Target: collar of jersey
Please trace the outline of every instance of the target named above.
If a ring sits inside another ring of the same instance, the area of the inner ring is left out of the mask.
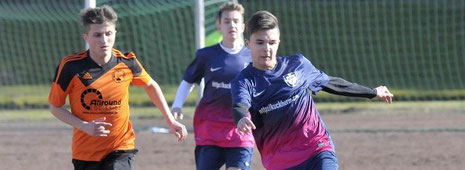
[[[222,45],[222,42],[219,43],[219,44],[222,49],[229,54],[237,54],[241,51],[244,46],[243,44],[240,48],[235,49],[226,47]]]

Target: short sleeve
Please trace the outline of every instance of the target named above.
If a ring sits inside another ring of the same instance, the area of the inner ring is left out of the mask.
[[[205,58],[200,51],[197,51],[195,59],[191,62],[184,73],[183,77],[183,81],[184,80],[189,83],[199,83],[204,76],[205,68],[205,63],[207,59],[205,59]]]
[[[244,77],[242,74],[239,74],[235,79],[231,81],[231,93],[233,105],[239,103],[243,103],[249,106],[251,106],[251,96],[253,87],[249,80],[245,78]]]
[[[133,78],[131,83],[134,85],[139,86],[144,86],[148,84],[151,78],[149,75],[140,63],[135,57],[134,59],[134,63],[133,68],[131,68],[132,73],[133,71]]]
[[[309,89],[315,94],[317,94],[329,81],[329,77],[324,72],[317,69],[307,58],[300,54],[299,57],[304,66],[305,71],[307,80],[309,81]]]
[[[60,107],[64,105],[66,102],[66,98],[69,93],[70,86],[70,82],[73,76],[65,66],[64,62],[62,60],[62,63],[57,67],[53,83],[52,83],[48,99],[49,104],[50,104],[56,107]]]

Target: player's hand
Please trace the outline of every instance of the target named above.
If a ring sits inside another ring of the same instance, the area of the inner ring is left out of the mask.
[[[188,134],[186,127],[182,124],[176,121],[173,121],[170,125],[169,123],[169,128],[171,133],[173,134],[177,137],[179,142],[184,140]]]
[[[384,101],[384,102],[388,103],[392,103],[393,94],[390,92],[389,91],[386,86],[380,86],[376,88],[377,92],[377,94],[376,98],[377,98]]]
[[[255,129],[256,129],[256,127],[252,121],[247,117],[244,117],[240,119],[237,125],[237,130],[241,135],[250,134],[251,134],[252,130]]]
[[[181,108],[177,107],[172,108],[172,111],[171,111],[176,121],[177,120],[182,120],[183,118],[183,114]]]
[[[106,122],[105,123],[106,117],[103,117],[89,122],[84,121],[78,128],[77,126],[77,128],[91,136],[100,137],[107,137],[110,132],[111,131],[107,129],[104,127],[111,126],[113,124]]]

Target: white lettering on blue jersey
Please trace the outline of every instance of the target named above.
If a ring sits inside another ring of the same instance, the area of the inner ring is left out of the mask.
[[[283,101],[284,100],[280,100],[275,103],[269,104],[266,106],[261,108],[259,111],[260,114],[264,114],[269,112],[286,106],[297,100],[300,96],[298,95],[296,95],[294,96]]]
[[[229,83],[220,82],[212,81],[212,87],[217,89],[221,88],[226,89],[231,89],[231,84]]]

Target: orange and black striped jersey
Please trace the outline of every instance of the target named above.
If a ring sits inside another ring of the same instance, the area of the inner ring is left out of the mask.
[[[129,102],[128,104],[129,93],[128,88],[131,83],[138,86],[147,85],[151,78],[136,58],[134,53],[130,53],[124,54],[113,48],[111,58],[107,64],[100,66],[94,62],[86,51],[68,56],[63,59],[58,67],[51,89],[49,97],[49,103],[54,106],[61,107],[65,104],[68,94],[72,114],[85,121],[91,121],[103,117],[107,117],[106,122],[112,123],[112,127],[107,127],[110,131],[109,137],[93,137],[88,135],[84,132],[74,128],[72,144],[72,155],[73,159],[89,161],[99,161],[109,153],[115,150],[125,150],[134,149],[135,146],[134,141],[135,137],[129,117]]]

